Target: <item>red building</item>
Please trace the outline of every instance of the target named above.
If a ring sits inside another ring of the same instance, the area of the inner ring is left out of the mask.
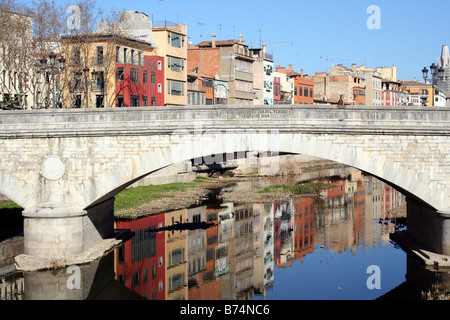
[[[159,106],[164,106],[164,58],[157,56],[144,56],[143,60],[143,64],[124,64],[116,63],[116,86],[117,90],[116,97],[116,107]]]
[[[303,264],[303,257],[310,253],[314,253],[314,221],[315,217],[314,204],[314,199],[310,198],[292,199],[292,204],[295,214],[294,223],[295,227],[294,242],[294,256],[295,260],[300,259]]]
[[[116,277],[119,282],[124,284],[128,288],[141,296],[151,300],[165,300],[165,270],[166,268],[164,259],[165,255],[165,233],[152,231],[164,226],[165,218],[165,213],[130,221],[118,221],[115,228],[122,229],[128,229],[135,232],[133,238],[116,249]]]
[[[273,98],[274,104],[280,104],[281,100],[281,82],[280,77],[274,77],[273,88],[273,94],[274,94]]]

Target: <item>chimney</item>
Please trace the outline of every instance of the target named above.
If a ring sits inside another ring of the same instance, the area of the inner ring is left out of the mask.
[[[212,48],[215,48],[216,46],[216,36],[214,32],[212,35]]]
[[[289,71],[292,71],[292,64],[289,64]]]
[[[243,39],[243,35],[241,34],[240,33],[239,41],[240,43],[244,43]]]
[[[301,69],[301,78],[303,79],[304,78],[303,69]]]

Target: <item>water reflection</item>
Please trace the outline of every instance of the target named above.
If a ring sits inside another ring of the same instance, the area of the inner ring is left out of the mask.
[[[133,221],[121,221],[117,223],[117,228],[127,228],[136,232],[135,237],[117,249],[116,279],[138,294],[148,299],[166,300],[177,299],[199,300],[203,299],[214,300],[225,299],[276,298],[273,288],[276,283],[275,275],[277,271],[290,268],[298,261],[302,264],[306,256],[314,254],[318,249],[340,254],[350,249],[353,254],[357,251],[388,244],[390,249],[396,250],[389,242],[389,233],[394,231],[395,225],[387,220],[392,214],[391,208],[401,207],[405,200],[402,195],[374,178],[357,175],[333,180],[334,188],[324,191],[320,199],[302,198],[276,202],[239,205],[228,203],[217,205],[209,205],[150,216]],[[212,226],[206,229],[150,232],[151,230],[173,225],[202,221],[211,222]],[[404,267],[401,276],[393,286],[400,284],[404,279]],[[354,298],[359,298],[359,293],[355,292]]]
[[[332,180],[334,188],[323,191],[320,198],[305,198],[241,205],[230,203],[210,202],[198,207],[154,215],[130,221],[117,221],[117,229],[131,229],[135,236],[95,263],[81,267],[81,290],[69,289],[67,285],[69,275],[65,269],[40,272],[10,273],[6,265],[0,268],[5,274],[0,276],[0,300],[17,299],[147,299],[151,300],[294,299],[421,299],[420,291],[437,281],[446,284],[450,282],[448,273],[428,270],[420,266],[389,240],[389,234],[401,225],[392,223],[392,218],[404,217],[405,199],[400,193],[372,177],[355,174]],[[366,268],[373,264],[380,266],[382,273],[382,290],[369,290],[366,285],[367,277]],[[200,229],[191,227],[200,224]]]

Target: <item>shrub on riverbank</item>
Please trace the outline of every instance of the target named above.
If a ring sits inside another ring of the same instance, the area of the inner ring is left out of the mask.
[[[307,184],[289,185],[276,185],[270,186],[258,192],[259,193],[269,193],[278,191],[282,191],[295,194],[313,194],[318,195],[322,191],[334,187],[334,185],[326,183],[305,183]]]
[[[179,191],[183,192],[188,190],[190,188],[195,188],[198,186],[194,183],[169,183],[171,184],[156,185],[144,186],[133,188],[129,188],[124,190],[116,195],[115,199],[114,206],[115,211],[118,211],[135,207],[146,203],[156,199],[165,198],[170,198],[174,196],[166,194],[173,191]]]

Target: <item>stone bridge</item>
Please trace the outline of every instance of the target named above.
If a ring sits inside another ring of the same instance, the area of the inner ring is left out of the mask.
[[[62,256],[79,257],[101,242],[113,237],[113,201],[117,193],[149,174],[172,164],[197,158],[207,163],[220,162],[229,157],[235,157],[251,151],[266,153],[269,168],[277,170],[277,152],[308,155],[334,161],[354,167],[377,177],[398,189],[422,209],[415,210],[414,217],[408,224],[408,233],[426,243],[434,252],[450,255],[450,171],[450,108],[438,108],[349,106],[345,107],[288,105],[284,106],[221,106],[43,110],[37,111],[0,111],[0,192],[24,208],[25,256],[40,260],[55,259]]]

